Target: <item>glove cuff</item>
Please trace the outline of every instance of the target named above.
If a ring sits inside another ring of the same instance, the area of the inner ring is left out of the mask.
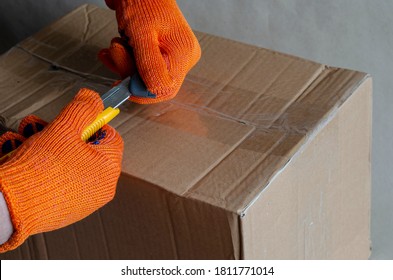
[[[14,249],[19,246],[31,235],[61,228],[78,221],[89,215],[113,199],[115,192],[117,179],[120,173],[119,167],[109,163],[107,169],[94,174],[91,168],[80,165],[76,167],[57,160],[54,156],[50,156],[51,150],[46,155],[44,151],[38,151],[36,156],[25,158],[23,154],[16,154],[17,159],[11,158],[0,171],[0,191],[3,195],[8,208],[13,228],[13,233],[8,241],[0,246],[0,253]],[[101,161],[100,166],[103,160],[109,160],[109,156],[104,158],[99,154],[96,160],[91,158],[86,160],[88,166],[92,162]],[[65,153],[63,158],[72,157],[72,153]]]
[[[25,211],[25,206],[32,205],[33,208],[38,201],[42,202],[42,198],[39,197],[40,194],[25,188],[24,185],[11,188],[7,182],[6,175],[2,172],[0,180],[0,190],[2,193],[6,202],[13,227],[13,232],[9,240],[0,246],[0,253],[15,249],[23,243],[29,236],[35,232],[35,226],[38,216],[42,214],[38,210],[32,215],[28,213],[30,211]],[[23,178],[18,178],[17,175],[14,179],[17,181],[23,182]],[[19,170],[18,168],[19,174],[24,174]]]

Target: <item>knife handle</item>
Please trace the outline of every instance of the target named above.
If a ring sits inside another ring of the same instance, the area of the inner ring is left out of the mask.
[[[81,137],[83,141],[86,141],[95,133],[106,124],[108,123],[120,113],[120,109],[116,108],[109,107],[99,114],[95,120],[95,121],[85,128],[83,132]]]

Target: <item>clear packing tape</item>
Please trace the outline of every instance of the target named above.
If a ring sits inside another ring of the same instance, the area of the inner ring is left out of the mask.
[[[239,176],[244,178],[244,186],[250,189],[250,198],[280,170],[277,166],[284,167],[298,147],[312,138],[319,129],[325,125],[350,95],[352,90],[367,77],[364,73],[327,67],[300,59],[275,53],[261,49],[252,53],[246,63],[234,70],[222,69],[225,75],[208,68],[209,49],[205,49],[203,60],[188,75],[178,95],[170,101],[147,106],[127,102],[120,107],[121,113],[109,124],[116,128],[126,141],[125,162],[123,171],[133,176],[147,180],[177,194],[189,196],[205,196],[224,207],[230,205],[237,211],[236,207],[243,204],[233,186],[239,183]],[[18,121],[28,114],[34,114],[50,122],[71,99],[81,87],[87,87],[101,93],[106,92],[116,78],[95,59],[97,47],[74,41],[75,46],[65,51],[63,45],[57,49],[49,48],[47,41],[37,45],[31,38],[0,57],[0,97],[4,101],[0,114],[9,120],[8,125],[15,126]],[[240,174],[235,170],[215,193],[211,194],[202,185],[221,184],[214,179],[214,174],[221,172],[216,166],[224,162],[236,162],[244,172]],[[181,179],[169,176],[163,178],[160,174],[172,173],[177,171],[183,174]],[[62,42],[66,39],[59,29],[52,29],[60,35],[50,34]],[[267,59],[277,60],[277,66],[265,65]],[[166,160],[153,156],[156,154],[166,154]],[[231,41],[231,46],[238,46]]]

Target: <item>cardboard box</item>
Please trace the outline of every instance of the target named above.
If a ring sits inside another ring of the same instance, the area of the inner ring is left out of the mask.
[[[328,66],[268,50],[197,32],[203,52],[201,61],[189,74],[177,97],[169,102],[153,105],[139,105],[128,103],[121,107],[121,114],[112,123],[123,136],[125,143],[123,170],[115,199],[102,209],[80,222],[60,230],[33,236],[18,249],[0,256],[4,259],[365,259],[370,255],[370,157],[372,80],[368,74]],[[1,112],[12,124],[31,112],[49,121],[69,102],[81,87],[88,87],[104,93],[116,78],[97,61],[96,55],[117,33],[114,12],[89,5],[85,5],[16,46],[0,58],[0,84]]]

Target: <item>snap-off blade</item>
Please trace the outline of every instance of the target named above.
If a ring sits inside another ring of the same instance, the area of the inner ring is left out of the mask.
[[[129,89],[130,83],[130,77],[126,78],[122,82],[111,89],[108,92],[101,96],[104,105],[104,109],[108,108],[109,107],[116,108],[118,107],[127,100],[131,96],[130,87]]]

